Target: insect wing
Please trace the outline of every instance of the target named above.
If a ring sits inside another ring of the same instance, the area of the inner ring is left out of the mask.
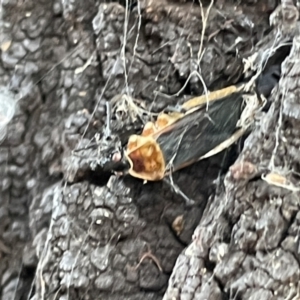
[[[183,168],[197,161],[220,144],[230,138],[237,129],[236,126],[242,112],[243,100],[243,96],[242,92],[236,92],[205,105],[191,109],[183,116],[171,120],[170,124],[156,131],[149,127],[144,133],[150,130],[151,134],[141,135],[132,135],[129,139],[125,156],[130,165],[129,174],[133,176],[141,179],[153,181],[162,179],[166,173],[175,171]]]
[[[153,136],[160,147],[164,157],[166,166],[165,172],[175,171],[187,166],[198,160],[207,153],[232,136],[237,129],[236,126],[242,112],[243,100],[242,93],[235,93],[225,97],[221,100],[208,104],[208,108],[205,106],[185,116]]]

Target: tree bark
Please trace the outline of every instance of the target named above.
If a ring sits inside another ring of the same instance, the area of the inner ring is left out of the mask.
[[[298,150],[300,145],[298,101],[299,51],[298,10],[292,2],[262,1],[205,1],[198,3],[187,1],[151,1],[99,3],[95,1],[19,1],[2,1],[2,22],[0,84],[14,92],[16,101],[9,104],[15,111],[14,117],[5,128],[6,136],[0,146],[1,193],[0,198],[0,270],[2,299],[236,299],[297,299],[299,295],[299,160]],[[91,162],[103,159],[106,150],[113,151],[117,141],[125,142],[131,134],[140,132],[143,123],[168,106],[173,106],[197,95],[249,80],[256,73],[248,66],[258,67],[267,54],[271,54],[265,71],[281,65],[280,81],[271,71],[266,86],[259,86],[264,91],[277,84],[267,99],[269,104],[258,116],[246,140],[217,155],[174,173],[173,180],[182,193],[178,193],[165,181],[144,183],[129,176],[115,176],[100,168],[91,169]],[[89,144],[96,134],[109,132],[109,137],[100,134],[97,149],[85,149],[74,154],[73,150]],[[113,108],[111,116],[106,115],[106,102],[110,102]],[[194,206],[187,206],[182,195],[194,200]]]

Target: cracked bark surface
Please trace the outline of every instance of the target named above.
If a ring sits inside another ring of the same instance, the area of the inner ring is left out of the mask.
[[[237,83],[243,78],[243,60],[275,40],[277,30],[269,27],[269,15],[279,4],[275,1],[244,1],[240,3],[217,1],[209,11],[204,41],[201,47],[202,22],[200,5],[189,2],[163,1],[141,1],[127,9],[123,3],[103,3],[95,1],[16,1],[2,1],[2,27],[0,83],[22,95],[14,118],[7,127],[7,136],[0,146],[1,193],[0,198],[0,270],[2,299],[231,299],[291,299],[297,295],[299,276],[299,207],[298,192],[274,186],[261,179],[261,175],[272,171],[282,172],[296,187],[299,173],[298,151],[299,146],[298,79],[299,36],[288,27],[288,35],[294,39],[290,55],[283,64],[281,81],[271,97],[271,108],[261,116],[238,158],[224,180],[220,175],[236,158],[235,151],[223,153],[174,174],[174,180],[184,193],[196,201],[195,207],[188,207],[165,181],[145,184],[131,177],[118,178],[103,172],[91,172],[86,157],[71,157],[71,151],[79,145],[85,145],[106,125],[105,102],[125,92],[142,101],[155,112],[204,92],[200,77],[194,76],[184,85],[190,74],[198,70],[199,49],[205,50],[200,61],[201,75],[210,91]],[[140,122],[125,116],[123,122],[112,118],[111,129],[124,140],[142,127]],[[203,2],[205,14],[210,5]]]
[[[296,299],[299,295],[299,242],[298,238],[299,224],[299,199],[298,192],[266,183],[259,175],[270,170],[280,172],[284,172],[291,182],[298,183],[298,174],[299,158],[295,151],[299,139],[297,130],[299,119],[294,105],[291,111],[291,103],[296,104],[299,92],[299,86],[291,83],[298,75],[299,65],[300,38],[298,34],[294,39],[290,56],[283,62],[282,77],[274,94],[274,101],[270,109],[260,120],[257,128],[246,141],[244,148],[233,168],[240,168],[242,173],[245,165],[251,164],[256,166],[254,174],[249,174],[255,179],[249,180],[249,176],[234,178],[232,171],[227,174],[224,192],[212,199],[204,212],[201,220],[195,231],[191,245],[179,256],[173,271],[167,292],[164,299],[199,299],[206,298],[221,299],[223,293],[242,299]],[[213,269],[206,268],[207,260],[213,264]]]

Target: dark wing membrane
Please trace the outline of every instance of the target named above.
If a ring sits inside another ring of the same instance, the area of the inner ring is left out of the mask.
[[[173,171],[177,170],[194,162],[199,160],[201,157],[227,139],[230,138],[237,129],[236,125],[241,115],[243,107],[243,100],[242,93],[237,93],[224,97],[224,99],[209,104],[208,108],[204,107],[189,114],[180,119],[169,127],[158,136],[157,141],[164,155],[168,171],[171,167]]]

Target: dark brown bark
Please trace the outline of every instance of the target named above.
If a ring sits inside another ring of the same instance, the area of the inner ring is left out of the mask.
[[[0,270],[2,299],[249,299],[296,299],[299,291],[299,187],[299,118],[298,65],[300,39],[297,27],[298,9],[287,1],[272,14],[270,27],[269,16],[278,6],[278,1],[216,1],[210,9],[210,2],[196,3],[188,1],[141,1],[137,3],[99,3],[95,1],[17,1],[2,1],[2,30],[0,83],[17,93],[18,105],[13,120],[7,125],[7,135],[1,144],[0,159],[1,190],[0,199]],[[71,151],[88,144],[97,132],[103,132],[106,122],[106,102],[118,99],[117,95],[126,94],[143,101],[140,105],[155,112],[203,93],[203,84],[196,72],[200,71],[208,90],[214,90],[246,80],[243,60],[258,52],[255,63],[259,64],[264,51],[289,41],[292,46],[282,47],[269,61],[266,70],[273,70],[259,87],[263,92],[282,78],[269,97],[269,106],[257,118],[249,138],[229,150],[197,163],[174,174],[173,180],[185,195],[196,202],[191,208],[165,181],[145,184],[129,176],[118,178],[100,168],[91,169],[91,161],[101,160],[116,147],[116,139],[123,144],[131,133],[139,132],[143,122],[152,116],[141,113],[140,119],[125,100],[123,112],[112,110],[110,140],[100,136],[101,154],[92,148],[72,155]],[[202,37],[202,13],[208,15],[205,31]],[[271,66],[279,66],[284,59],[281,76]]]

